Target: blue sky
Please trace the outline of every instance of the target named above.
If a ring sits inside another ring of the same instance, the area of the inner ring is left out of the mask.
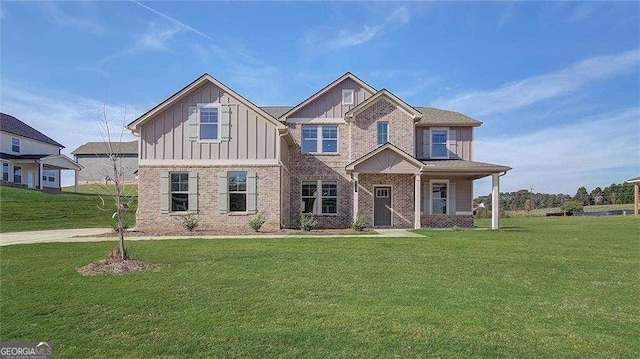
[[[640,175],[640,2],[440,2],[436,3],[416,2],[129,2],[0,2],[1,39],[0,90],[2,111],[16,116],[67,146],[67,154],[83,142],[101,139],[97,124],[104,102],[111,121],[131,121],[206,71],[259,105],[295,105],[349,70],[377,89],[385,87],[415,106],[433,106],[462,112],[485,122],[475,133],[474,160],[510,165],[514,169],[502,179],[502,191],[533,188],[537,192],[574,194],[578,186],[604,186]],[[476,181],[475,196],[489,193],[489,180]]]

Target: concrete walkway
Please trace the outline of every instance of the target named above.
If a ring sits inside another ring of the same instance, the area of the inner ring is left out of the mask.
[[[116,241],[117,237],[91,237],[89,236],[104,234],[113,230],[106,228],[88,228],[84,229],[73,229],[19,232],[0,233],[0,246],[4,246],[18,244],[24,244],[58,242],[86,242],[109,241]],[[192,238],[223,239],[246,238],[276,238],[299,237],[302,236],[293,234],[291,235],[245,235],[223,236],[150,236],[126,237],[126,241],[149,240],[185,239]],[[377,234],[351,235],[305,235],[302,237],[319,238],[348,237],[373,238],[402,237],[408,238],[411,237],[424,237],[418,234],[410,232],[404,229],[376,229]]]

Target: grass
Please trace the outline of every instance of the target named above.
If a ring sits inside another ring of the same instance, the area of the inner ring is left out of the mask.
[[[636,357],[640,350],[640,310],[637,303],[639,288],[638,219],[632,217],[570,218],[519,218],[503,220],[505,231],[421,231],[423,238],[327,238],[212,240],[203,239],[129,242],[130,251],[139,259],[165,265],[158,271],[119,276],[81,277],[74,269],[104,257],[115,243],[75,243],[2,246],[0,334],[1,341],[26,340],[53,340],[56,357],[336,357],[554,357]]]
[[[78,185],[78,193],[90,194],[109,195],[113,193],[113,184],[107,186],[103,184],[86,184],[84,185]],[[123,194],[129,196],[137,196],[137,184],[124,184]],[[62,187],[62,191],[67,192],[75,192],[75,186],[66,186]]]
[[[0,232],[6,232],[57,229],[101,227],[110,228],[115,221],[111,217],[116,206],[105,196],[105,202],[114,210],[103,211],[98,208],[103,203],[98,195],[58,193],[49,193],[26,189],[0,186]],[[133,207],[128,210],[126,218],[129,223],[133,224],[135,220],[136,202],[134,202]]]
[[[548,213],[557,213],[563,211],[558,207],[552,207],[550,208],[537,208],[532,210],[528,212],[524,210],[511,211],[507,211],[508,214],[513,217],[536,216],[544,216]],[[584,206],[584,212],[595,212],[615,210],[631,210],[631,214],[633,213],[633,209],[634,203],[628,204],[618,204],[600,205],[596,205]]]

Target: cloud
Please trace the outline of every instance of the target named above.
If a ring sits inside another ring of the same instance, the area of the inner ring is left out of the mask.
[[[73,16],[63,11],[61,6],[54,2],[46,2],[41,4],[43,9],[46,11],[49,19],[61,25],[76,28],[98,34],[106,34],[108,31],[97,23],[95,19],[88,19],[86,16],[78,17]]]
[[[193,33],[204,38],[210,40],[214,39],[212,37],[184,23],[179,21],[176,19],[158,11],[143,4],[135,0],[130,0],[134,3],[144,8],[165,19],[171,22],[175,25],[182,29]]]
[[[573,22],[585,20],[591,17],[596,13],[598,5],[596,2],[583,2],[582,4],[576,5],[569,16],[567,20],[569,22]]]
[[[361,31],[354,33],[350,33],[344,30],[341,30],[338,35],[331,43],[332,47],[338,48],[347,47],[358,45],[367,42],[375,37],[377,33],[381,30],[382,26],[367,26],[365,25]]]
[[[624,173],[625,169],[635,172],[640,165],[640,108],[630,108],[621,111],[583,118],[576,124],[551,128],[520,136],[485,138],[474,141],[474,153],[477,160],[507,165],[513,168],[503,179],[501,191],[513,191],[533,187],[536,192],[556,193],[560,192],[573,194],[578,186],[584,185],[590,188],[607,185],[618,177],[617,181],[624,181],[629,174]],[[477,187],[475,196],[489,193],[489,181]]]
[[[165,51],[170,50],[170,45],[174,42],[175,38],[182,30],[181,28],[174,26],[167,28],[162,28],[154,23],[148,24],[146,32],[143,33],[137,36],[131,44],[123,50],[110,54],[99,60],[98,63],[103,64],[122,57],[139,54],[148,51]]]
[[[434,102],[433,106],[456,110],[476,116],[483,116],[510,111],[531,105],[538,102],[573,93],[580,90],[589,83],[611,77],[634,69],[640,60],[640,51],[636,49],[629,51],[612,55],[593,57],[579,62],[559,71],[528,78],[512,83],[506,84],[496,89],[466,93],[450,99],[439,99]]]
[[[515,2],[511,1],[513,2],[509,2],[506,8],[502,13],[498,21],[498,29],[502,29],[508,22],[510,22],[513,16],[513,10],[515,3]]]

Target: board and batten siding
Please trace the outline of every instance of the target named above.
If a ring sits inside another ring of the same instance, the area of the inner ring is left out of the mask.
[[[472,153],[473,131],[473,127],[449,127],[449,130],[455,130],[455,145],[453,146],[458,159],[467,160],[472,160]],[[415,139],[416,141],[416,158],[421,159],[427,159],[429,158],[428,154],[423,153],[423,141],[424,131],[428,132],[431,127],[416,127]],[[445,128],[446,126],[439,127],[436,128]]]
[[[373,95],[372,93],[362,87],[351,79],[345,79],[320,97],[316,99],[297,111],[288,116],[290,118],[344,118],[347,111],[364,101]],[[354,89],[354,105],[342,105],[342,89]]]
[[[183,100],[159,114],[141,128],[140,160],[223,160],[252,159],[276,159],[277,153],[277,143],[280,139],[275,125],[261,115],[213,84],[208,83],[196,89]],[[188,107],[206,103],[228,104],[230,109],[230,141],[212,142],[200,142],[189,139],[188,120]]]

